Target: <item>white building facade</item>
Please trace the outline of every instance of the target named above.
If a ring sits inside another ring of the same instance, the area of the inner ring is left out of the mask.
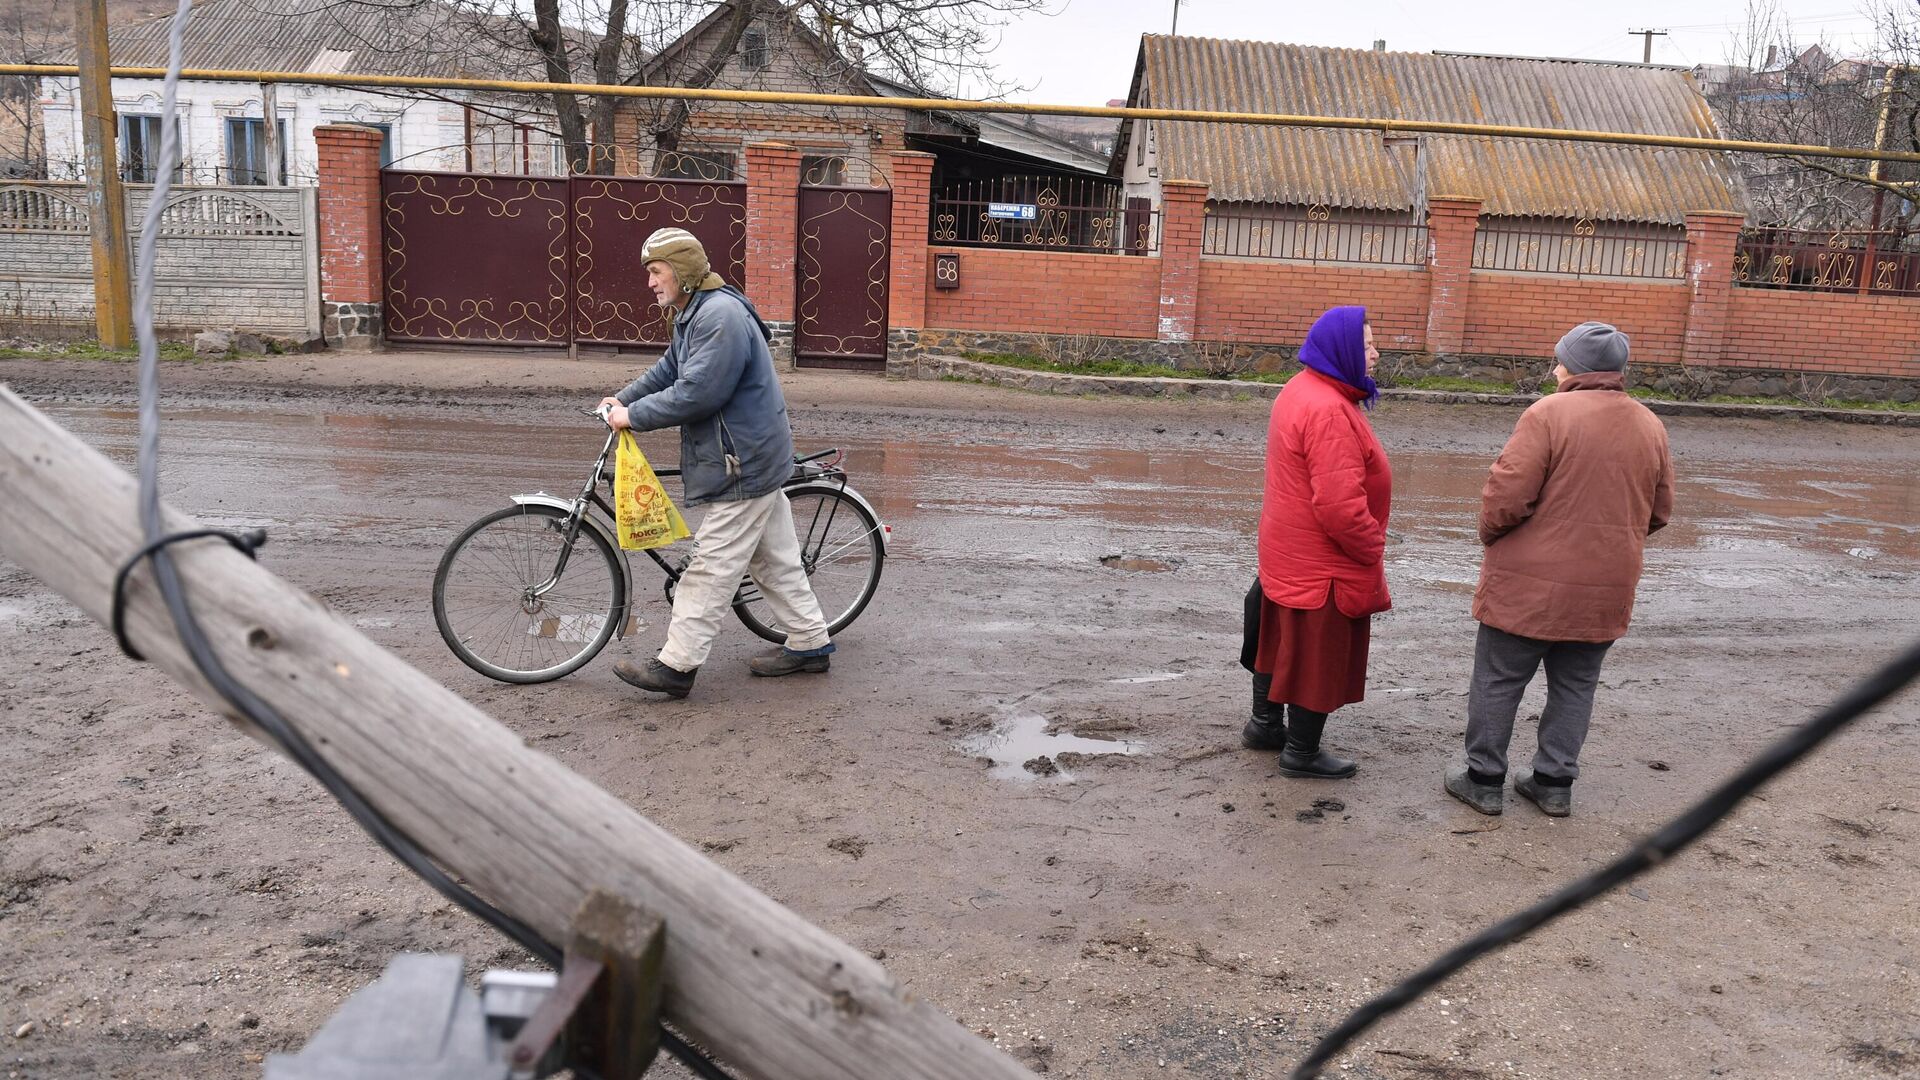
[[[285,84],[275,88],[276,111],[282,133],[283,181],[294,186],[317,183],[316,126],[347,123],[371,125],[387,133],[381,163],[412,169],[552,174],[556,164],[551,122],[538,116],[513,117],[506,108],[475,107],[438,100],[413,100],[349,88]],[[179,85],[176,109],[182,143],[181,167],[175,179],[188,184],[249,185],[268,181],[261,87],[253,84],[187,81]],[[160,84],[157,80],[115,78],[111,85],[119,126],[118,157],[123,180],[152,183],[160,149],[161,119]],[[77,78],[63,77],[40,80],[49,178],[84,180],[82,121]]]

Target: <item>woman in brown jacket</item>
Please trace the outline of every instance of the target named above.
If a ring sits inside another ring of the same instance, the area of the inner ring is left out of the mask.
[[[1628,338],[1609,324],[1590,322],[1574,328],[1556,346],[1558,388],[1525,411],[1485,483],[1478,533],[1486,551],[1472,611],[1480,626],[1468,705],[1465,763],[1445,772],[1444,789],[1484,814],[1500,814],[1509,743],[1519,702],[1535,672],[1544,662],[1549,688],[1532,769],[1515,774],[1515,790],[1554,817],[1570,813],[1570,792],[1590,720],[1600,667],[1609,646],[1628,630],[1646,537],[1666,524],[1672,511],[1673,470],[1665,428],[1652,412],[1624,392]]]

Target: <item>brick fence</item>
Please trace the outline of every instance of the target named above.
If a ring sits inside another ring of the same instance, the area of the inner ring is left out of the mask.
[[[1776,394],[1794,391],[1807,376],[1834,394],[1920,399],[1920,297],[1817,293],[1737,287],[1732,277],[1739,216],[1704,212],[1687,216],[1686,278],[1668,281],[1471,269],[1482,203],[1472,197],[1432,197],[1429,215],[1430,248],[1426,266],[1374,268],[1200,254],[1207,188],[1196,183],[1168,182],[1160,253],[1144,257],[934,246],[932,252],[958,257],[959,287],[929,292],[921,350],[1012,349],[1070,357],[1095,355],[1206,366],[1210,354],[1270,367],[1286,366],[1318,313],[1338,304],[1365,304],[1382,350],[1404,354],[1418,370],[1472,374],[1515,370],[1514,360],[1545,360],[1568,327],[1591,318],[1615,323],[1631,336],[1638,370],[1649,380],[1680,377],[1723,392]],[[924,242],[902,232],[896,245]]]
[[[1287,365],[1315,316],[1336,304],[1365,304],[1382,347],[1423,371],[1474,373],[1545,359],[1564,330],[1589,318],[1613,322],[1629,333],[1642,375],[1685,379],[1733,393],[1782,393],[1810,377],[1837,393],[1920,398],[1920,297],[1818,293],[1737,287],[1732,277],[1740,217],[1718,213],[1688,214],[1685,277],[1668,280],[1588,277],[1471,268],[1482,202],[1469,194],[1430,197],[1425,265],[1379,267],[1202,255],[1208,186],[1188,181],[1166,181],[1159,251],[1140,256],[934,245],[928,235],[932,158],[897,150],[883,163],[893,189],[891,342],[898,362],[932,350],[1014,348],[1208,365],[1218,358],[1273,367]],[[344,125],[321,129],[321,272],[330,340],[354,345],[378,336],[379,302],[377,135]],[[799,150],[762,142],[747,152],[749,293],[768,319],[785,331],[794,305],[794,216]],[[936,287],[936,255],[958,259],[958,287]]]

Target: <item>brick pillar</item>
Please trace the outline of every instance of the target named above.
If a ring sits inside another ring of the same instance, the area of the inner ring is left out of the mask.
[[[747,203],[747,276],[749,297],[775,332],[775,352],[783,358],[791,359],[793,322],[795,318],[798,194],[801,154],[797,147],[770,141],[750,144],[746,149],[748,194]]]
[[[372,349],[380,346],[383,330],[383,283],[380,174],[381,131],[349,123],[316,127],[318,158],[317,216],[319,228],[323,337],[331,348]]]
[[[891,154],[892,195],[890,238],[889,354],[910,353],[917,343],[918,332],[925,324],[930,270],[928,254],[932,172],[935,160],[932,154],[904,151]]]
[[[1205,182],[1182,180],[1165,180],[1162,185],[1158,338],[1162,343],[1186,343],[1192,340],[1195,327],[1202,241],[1209,187]]]
[[[1744,223],[1743,215],[1727,212],[1691,212],[1685,216],[1687,243],[1687,275],[1690,297],[1682,357],[1682,364],[1718,365],[1723,359],[1733,285],[1733,269],[1739,233]]]
[[[1468,291],[1474,242],[1483,201],[1474,197],[1435,196],[1428,199],[1429,252],[1429,303],[1426,350],[1433,355],[1456,354],[1463,350],[1467,315]]]

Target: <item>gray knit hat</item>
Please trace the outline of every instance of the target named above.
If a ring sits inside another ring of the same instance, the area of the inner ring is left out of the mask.
[[[1629,358],[1629,339],[1614,326],[1602,322],[1590,321],[1576,326],[1560,339],[1555,348],[1555,359],[1572,374],[1624,371]]]

